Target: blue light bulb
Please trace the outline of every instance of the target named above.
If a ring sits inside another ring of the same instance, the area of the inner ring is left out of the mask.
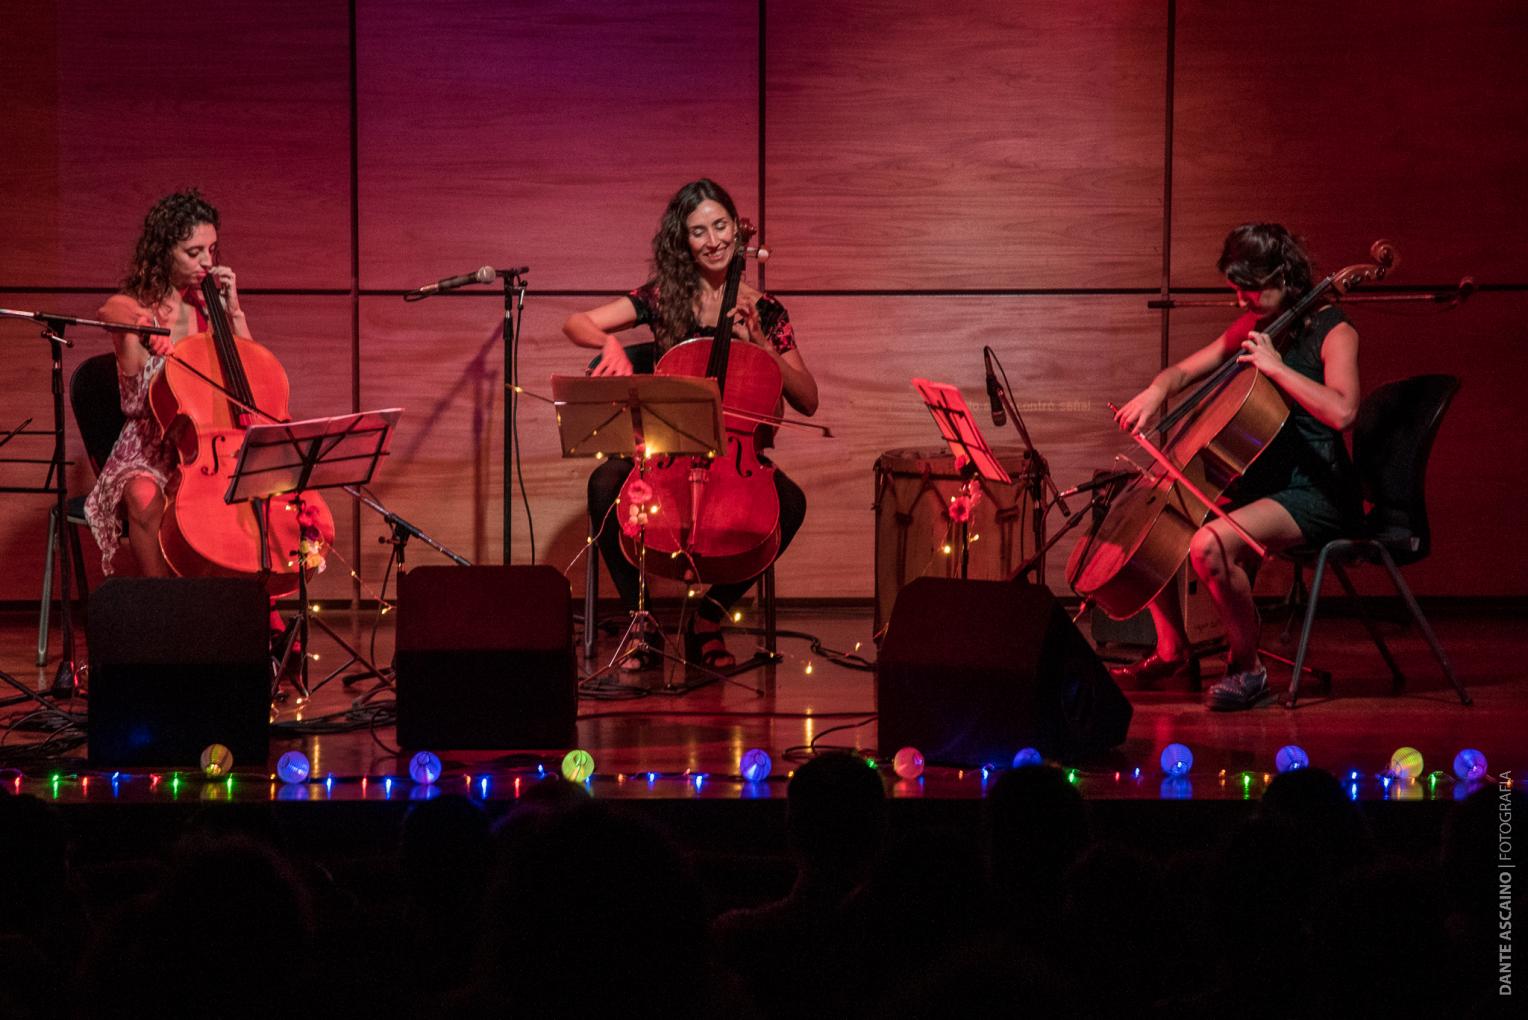
[[[743,779],[748,782],[759,782],[768,778],[771,772],[772,766],[771,758],[765,751],[755,748],[747,751],[742,755],[740,763],[740,773]]]
[[[1019,768],[1030,766],[1035,766],[1043,764],[1043,757],[1038,750],[1032,747],[1024,747],[1015,754],[1012,760],[1012,768]]]
[[[1308,754],[1298,745],[1287,745],[1279,749],[1276,755],[1276,768],[1280,774],[1297,769],[1308,767],[1310,763]]]
[[[1171,776],[1178,777],[1186,775],[1191,769],[1193,762],[1193,755],[1191,751],[1186,745],[1179,743],[1171,743],[1163,750],[1160,757],[1160,764],[1163,772]]]
[[[443,764],[437,755],[429,751],[419,751],[410,759],[409,768],[409,774],[415,783],[426,785],[436,782],[443,773]]]
[[[1486,777],[1488,766],[1486,756],[1478,750],[1467,748],[1458,752],[1453,761],[1453,769],[1456,776],[1463,782],[1476,782]]]
[[[310,776],[311,766],[308,758],[303,752],[294,750],[283,753],[278,760],[276,769],[278,777],[286,784],[303,783]]]

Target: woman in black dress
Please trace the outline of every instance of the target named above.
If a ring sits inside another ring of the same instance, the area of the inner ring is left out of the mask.
[[[601,351],[593,375],[630,375],[634,365],[616,333],[642,324],[650,327],[659,356],[677,343],[716,329],[728,267],[736,247],[738,218],[734,202],[723,188],[706,178],[686,184],[670,199],[653,240],[653,278],[626,296],[566,319],[562,330],[575,344]],[[788,315],[779,301],[743,282],[731,315],[733,339],[749,342],[770,353],[781,370],[785,400],[803,415],[814,415],[818,405],[817,384],[800,353]],[[598,527],[598,546],[626,608],[636,609],[639,575],[621,551],[620,532],[609,513],[632,466],[629,460],[614,458],[603,463],[589,478],[589,514]],[[685,653],[692,663],[722,670],[736,663],[722,639],[721,624],[729,608],[754,583],[751,579],[742,583],[712,586],[689,624]],[[780,500],[781,553],[805,519],[805,496],[778,467],[773,475]],[[653,640],[645,634],[619,662],[623,670],[636,671],[657,666]]]
[[[1301,242],[1278,224],[1245,224],[1229,233],[1218,264],[1245,313],[1214,341],[1158,374],[1148,387],[1125,404],[1115,416],[1120,428],[1132,432],[1154,425],[1165,403],[1232,357],[1253,366],[1281,390],[1291,406],[1291,416],[1269,446],[1227,492],[1231,516],[1249,534],[1273,551],[1301,543],[1318,545],[1355,527],[1360,507],[1356,477],[1341,434],[1354,422],[1359,402],[1358,335],[1337,306],[1325,305],[1294,326],[1279,346],[1260,330],[1312,287],[1312,264]],[[1218,516],[1194,533],[1189,559],[1210,593],[1225,626],[1229,648],[1226,677],[1210,691],[1210,708],[1218,710],[1248,709],[1267,695],[1267,672],[1258,655],[1259,625],[1250,587],[1256,559],[1248,545]],[[1169,585],[1149,607],[1157,632],[1155,653],[1114,673],[1129,686],[1147,687],[1194,667],[1174,586]]]

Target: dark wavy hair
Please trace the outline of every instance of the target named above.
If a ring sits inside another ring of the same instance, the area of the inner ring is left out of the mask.
[[[693,304],[700,285],[700,277],[688,241],[686,221],[698,206],[707,200],[720,204],[736,223],[738,217],[736,206],[727,191],[710,179],[702,178],[682,186],[668,204],[653,240],[653,272],[658,294],[658,305],[653,331],[661,349],[685,338],[693,318]]]
[[[196,189],[192,188],[169,195],[155,203],[146,216],[130,267],[122,286],[124,291],[146,305],[154,305],[164,300],[171,291],[172,254],[176,246],[188,238],[198,224],[209,223],[216,229],[220,226],[219,213]]]
[[[1220,272],[1236,285],[1250,290],[1273,286],[1284,286],[1288,299],[1295,299],[1309,291],[1313,280],[1313,265],[1303,240],[1293,235],[1283,225],[1272,223],[1247,223],[1234,228],[1227,236],[1217,266]]]

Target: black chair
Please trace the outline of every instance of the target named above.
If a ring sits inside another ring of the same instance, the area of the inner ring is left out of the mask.
[[[69,393],[71,408],[93,471],[98,475],[109,456],[126,419],[122,411],[115,354],[105,353],[89,357],[78,365],[70,378]],[[39,616],[37,666],[46,665],[56,546],[61,534],[55,506],[50,508],[46,560]],[[65,522],[73,560],[77,588],[83,607],[88,595],[79,528],[89,528],[84,509],[85,494],[72,496],[67,502]]]
[[[1297,575],[1307,565],[1315,565],[1285,706],[1296,707],[1310,636],[1318,605],[1322,580],[1329,565],[1353,602],[1369,634],[1393,676],[1393,694],[1402,691],[1406,680],[1373,620],[1367,615],[1347,572],[1347,566],[1363,562],[1382,564],[1463,705],[1472,703],[1397,566],[1423,560],[1430,553],[1430,535],[1424,491],[1427,464],[1441,421],[1461,383],[1455,376],[1423,375],[1389,383],[1372,392],[1361,404],[1353,436],[1354,459],[1368,510],[1361,535],[1330,541],[1320,548],[1298,547],[1283,554],[1296,564]]]

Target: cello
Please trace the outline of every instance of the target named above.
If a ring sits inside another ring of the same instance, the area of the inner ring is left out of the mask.
[[[642,539],[648,554],[643,558],[636,536],[623,527],[620,544],[629,561],[666,577],[709,584],[740,582],[761,574],[777,557],[781,543],[778,495],[774,483],[775,468],[759,458],[759,450],[768,446],[769,431],[764,422],[777,421],[783,398],[783,376],[771,356],[750,343],[731,339],[733,311],[748,255],[767,257],[767,251],[746,247],[755,230],[747,219],[740,219],[715,334],[678,343],[659,359],[653,374],[715,378],[721,394],[725,447],[716,457],[661,456],[638,462],[623,485],[616,512],[624,522],[630,510],[639,510],[645,522]]]
[[[224,500],[236,467],[245,429],[259,418],[275,422],[288,420],[288,381],[282,365],[268,349],[246,337],[236,337],[211,273],[199,283],[210,331],[182,338],[149,388],[148,401],[152,413],[175,448],[181,467],[166,487],[159,541],[167,564],[176,575],[254,578],[262,581],[272,598],[289,595],[299,589],[298,569],[306,569],[307,556],[299,553],[305,540],[316,538],[323,548],[334,542],[335,528],[331,512],[317,492],[294,493],[230,504]]]
[[[1136,438],[1156,462],[1125,486],[1093,530],[1077,541],[1065,574],[1074,591],[1115,619],[1126,619],[1141,611],[1166,587],[1188,556],[1191,538],[1211,513],[1224,516],[1215,504],[1230,484],[1244,473],[1284,425],[1291,411],[1282,392],[1256,369],[1232,357],[1211,373],[1204,383],[1158,424],[1159,445],[1137,432]],[[1389,241],[1377,240],[1370,248],[1373,263],[1348,266],[1320,281],[1262,330],[1276,343],[1330,295],[1343,295],[1361,284],[1382,278],[1400,261]],[[1256,552],[1264,554],[1261,544],[1242,534]]]

